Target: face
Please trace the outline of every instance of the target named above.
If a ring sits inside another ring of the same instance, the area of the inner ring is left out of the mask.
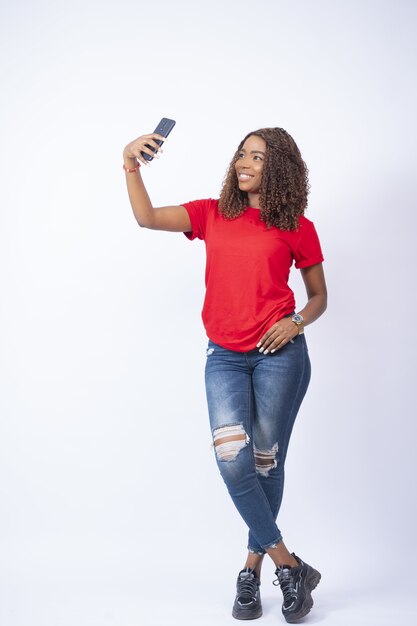
[[[262,172],[266,156],[266,143],[264,139],[255,135],[252,135],[246,139],[242,148],[239,153],[235,166],[235,170],[238,178],[239,189],[249,194],[259,193],[262,177]]]

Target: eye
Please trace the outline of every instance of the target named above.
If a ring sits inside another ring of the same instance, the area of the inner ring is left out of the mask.
[[[238,158],[244,158],[245,154],[246,153],[240,152],[238,154]]]
[[[261,160],[261,161],[263,160],[261,156],[259,155],[254,155],[254,160]]]

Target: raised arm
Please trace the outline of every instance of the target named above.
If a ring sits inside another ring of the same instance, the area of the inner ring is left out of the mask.
[[[157,158],[161,150],[155,139],[164,141],[165,137],[153,133],[141,136],[127,145],[122,153],[126,170],[135,170],[126,172],[126,180],[129,197],[133,212],[139,226],[151,229],[178,232],[189,232],[192,228],[188,213],[183,206],[175,206],[153,207],[143,181],[138,163],[147,165],[146,159],[142,156],[141,151]],[[155,154],[148,146],[155,147]]]

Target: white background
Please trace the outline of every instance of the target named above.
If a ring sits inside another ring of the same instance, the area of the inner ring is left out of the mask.
[[[4,3],[0,17],[1,109],[0,340],[1,411],[0,626],[158,626],[165,624],[231,625],[235,578],[245,559],[246,528],[231,504],[212,457],[203,383],[206,338],[199,317],[203,295],[204,251],[202,243],[190,243],[181,235],[139,230],[129,207],[121,164],[124,144],[152,129],[163,115],[178,120],[161,159],[143,173],[155,205],[174,204],[201,197],[217,197],[226,168],[242,136],[262,126],[282,126],[294,136],[310,169],[311,193],[307,216],[315,222],[325,252],[329,310],[307,333],[314,370],[311,386],[296,423],[288,458],[286,492],[279,522],[288,546],[323,572],[323,581],[315,593],[316,605],[307,622],[332,624],[416,624],[415,364],[416,90],[416,4],[413,0],[297,1],[122,1],[18,2]],[[272,588],[273,566],[265,562],[263,585],[264,625],[282,623],[279,589]],[[293,277],[300,309],[305,297],[297,276]]]

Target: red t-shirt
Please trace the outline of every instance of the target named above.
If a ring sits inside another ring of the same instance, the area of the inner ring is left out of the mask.
[[[296,268],[303,268],[323,262],[323,257],[319,240],[313,223],[302,215],[299,219],[298,231],[285,231],[274,227],[268,228],[260,218],[260,210],[248,207],[242,215],[232,220],[221,216],[218,209],[218,200],[208,199],[184,203],[192,224],[192,232],[183,233],[191,240],[197,238],[205,241],[207,258],[205,278],[206,292],[202,313],[202,318],[208,337],[214,342],[225,348],[240,352],[252,350],[266,331],[281,318],[295,310],[294,294],[288,284],[290,269],[294,260]]]

